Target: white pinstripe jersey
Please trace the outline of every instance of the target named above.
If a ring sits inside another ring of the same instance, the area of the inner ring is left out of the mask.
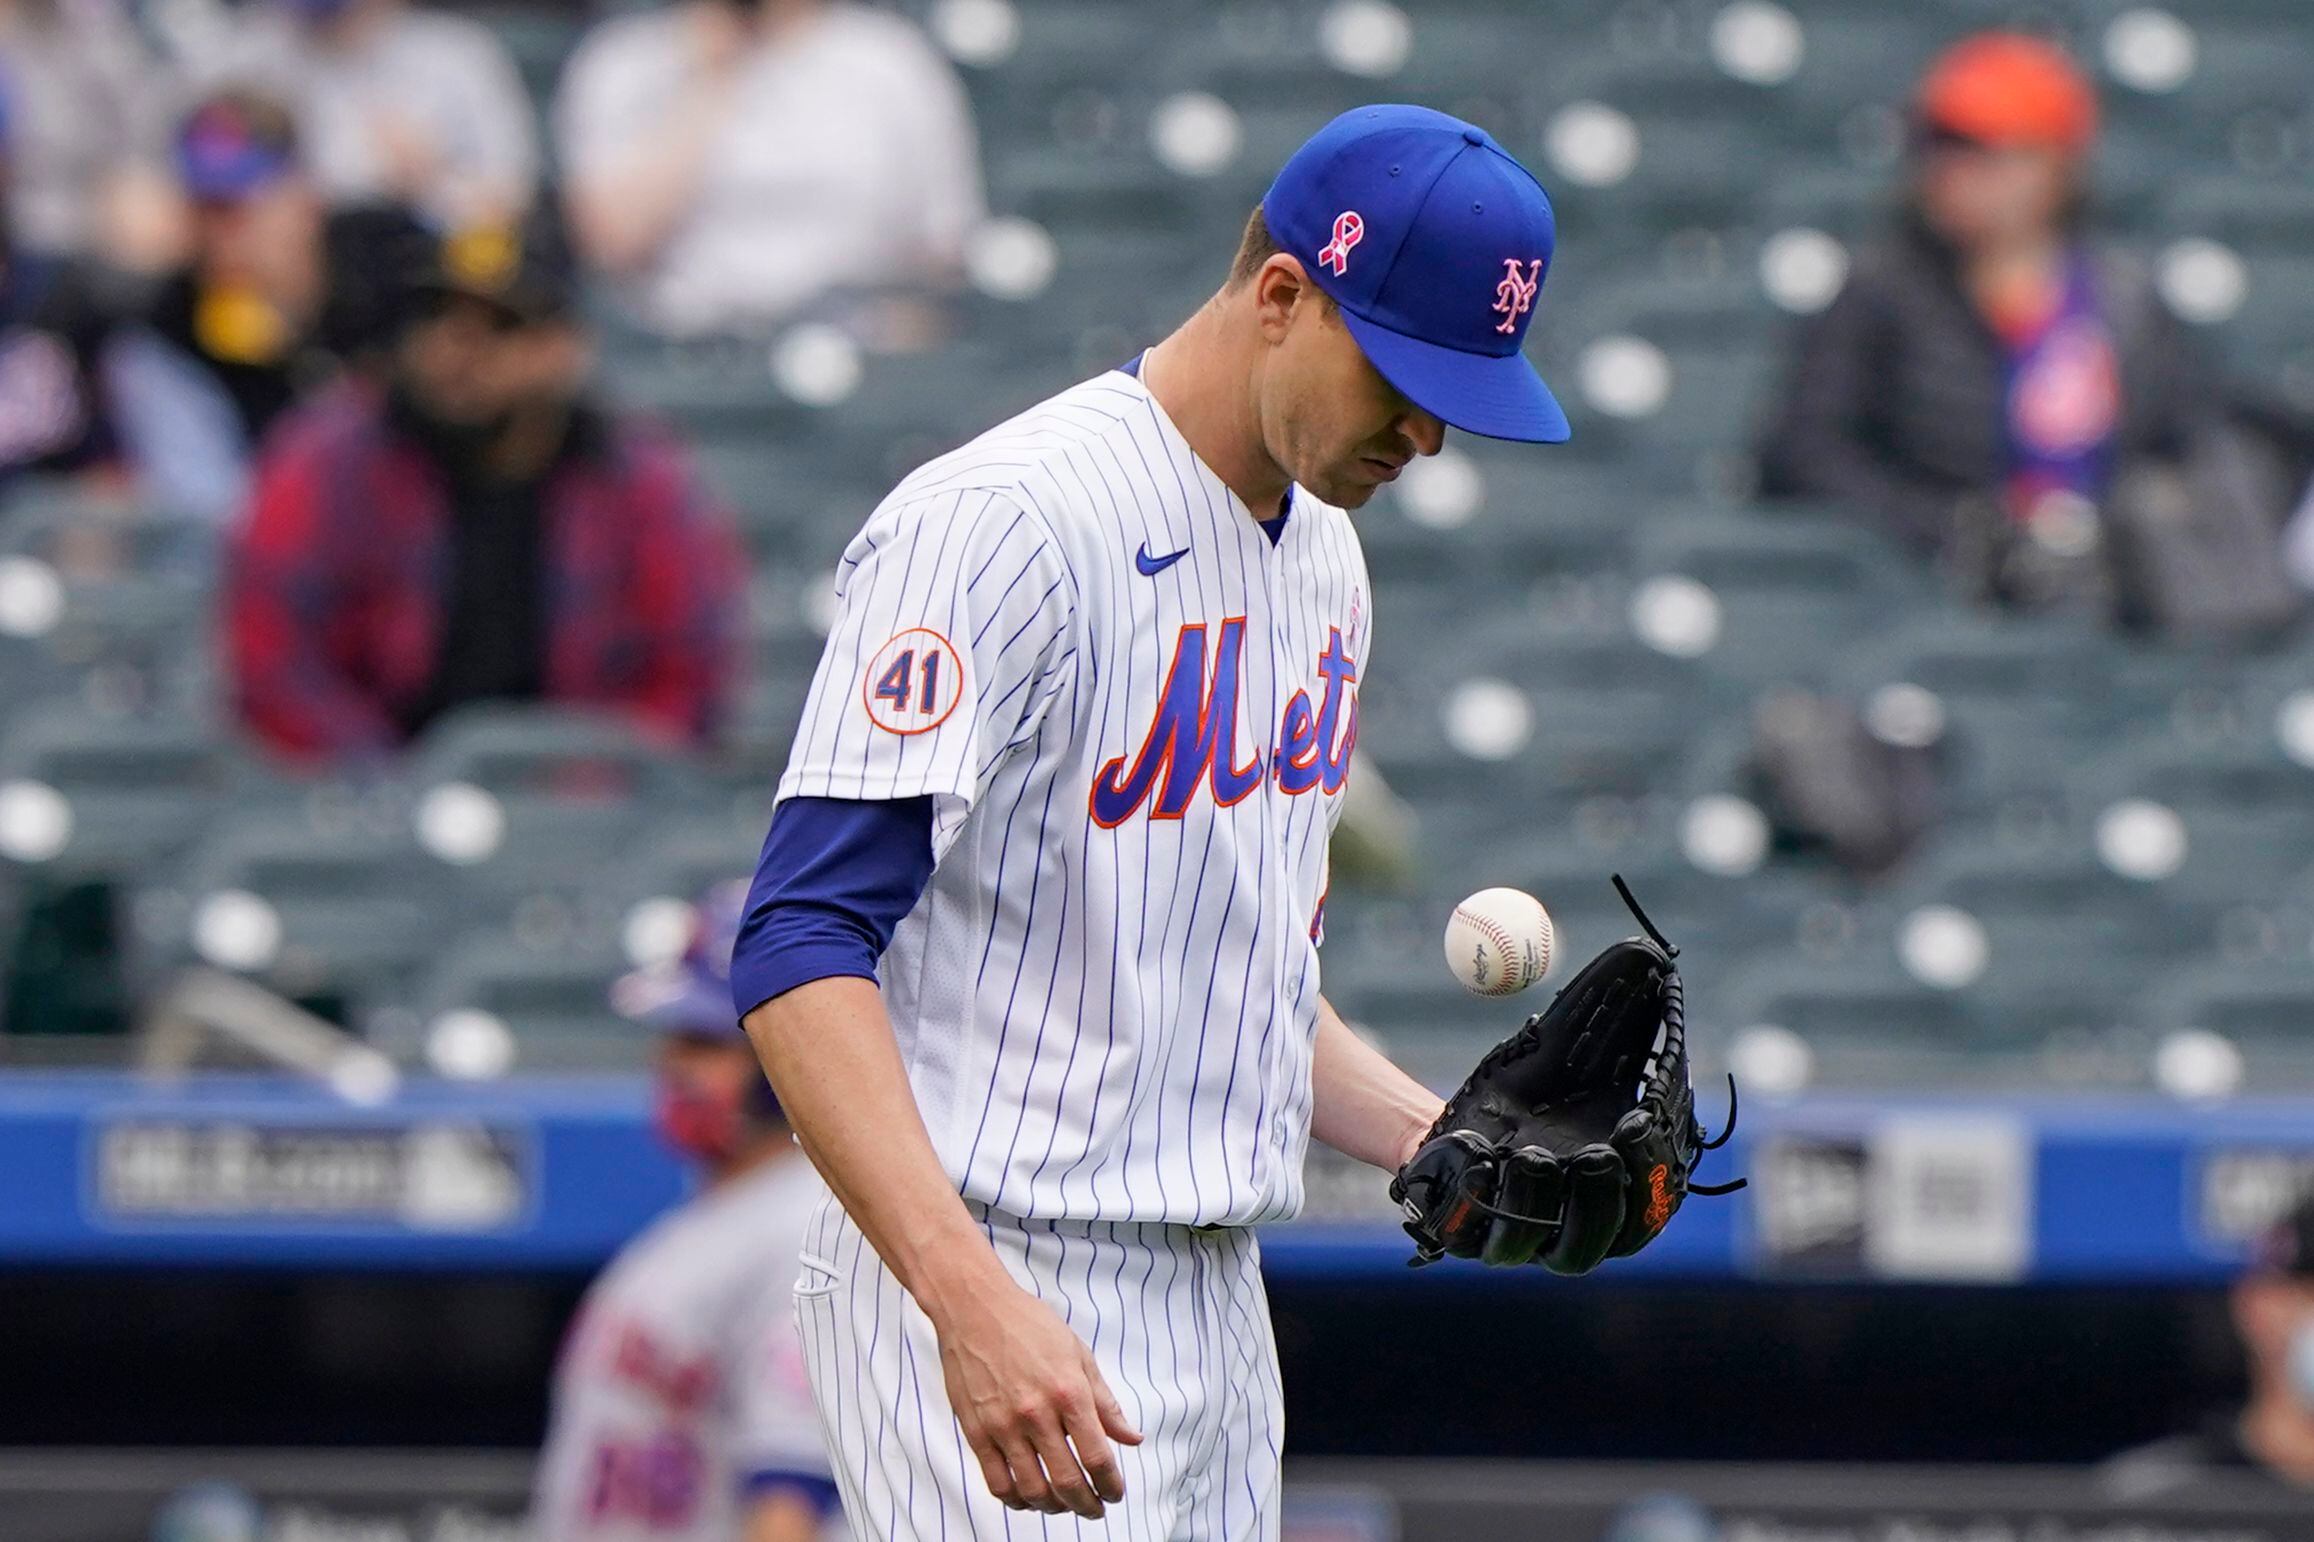
[[[1372,611],[1363,559],[1346,513],[1296,489],[1278,541],[1195,455],[1135,376],[1118,371],[1074,387],[911,474],[884,500],[842,559],[837,616],[779,793],[858,800],[933,795],[935,876],[880,962],[879,981],[933,1144],[964,1195],[1018,1216],[1242,1225],[1292,1215],[1301,1203],[1327,842],[1346,784]]]

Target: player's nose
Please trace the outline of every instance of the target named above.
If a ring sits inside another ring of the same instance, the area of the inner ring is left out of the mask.
[[[1415,454],[1423,456],[1435,455],[1443,446],[1447,426],[1441,419],[1417,407],[1410,407],[1395,425],[1411,444]]]

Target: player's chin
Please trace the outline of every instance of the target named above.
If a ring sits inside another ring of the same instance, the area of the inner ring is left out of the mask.
[[[1391,478],[1382,474],[1383,469],[1379,463],[1361,460],[1351,468],[1330,476],[1325,484],[1310,488],[1324,501],[1346,510],[1354,510],[1362,507],[1372,499],[1380,485]]]

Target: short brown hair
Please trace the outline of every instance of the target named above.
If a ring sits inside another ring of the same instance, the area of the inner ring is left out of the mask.
[[[1247,219],[1223,292],[1234,291],[1250,281],[1270,258],[1285,251],[1271,233],[1261,208],[1257,204]],[[1313,283],[1311,289],[1323,317],[1334,318],[1338,308],[1332,297]]]
[[[1237,250],[1232,262],[1227,287],[1234,289],[1251,280],[1267,260],[1282,250],[1269,229],[1262,209],[1258,204],[1251,212],[1245,224]]]

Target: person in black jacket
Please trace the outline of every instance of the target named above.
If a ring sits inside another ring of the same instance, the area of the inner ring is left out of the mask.
[[[2124,536],[2113,520],[2148,468],[2175,468],[2200,519],[2220,527],[2255,499],[2223,473],[2224,397],[2139,263],[2090,241],[2084,227],[2085,165],[2097,133],[2098,107],[2088,80],[2056,46],[2022,34],[1986,33],[1961,41],[1935,63],[1916,96],[1910,198],[1893,231],[1859,253],[1843,291],[1806,329],[1761,453],[1765,492],[1838,501],[1870,516],[1907,547],[1943,563],[1976,595],[2024,607],[2072,604],[2128,609]],[[2267,547],[2245,559],[2272,570],[2273,513],[2247,515]]]

